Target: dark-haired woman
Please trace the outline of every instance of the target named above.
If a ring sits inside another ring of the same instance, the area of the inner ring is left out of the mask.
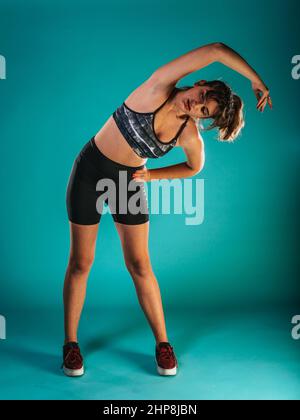
[[[101,208],[96,204],[100,194],[95,185],[100,180],[109,179],[113,181],[116,187],[116,197],[119,197],[119,189],[124,188],[119,181],[120,171],[127,176],[127,186],[132,182],[140,187],[142,207],[147,210],[147,198],[143,190],[145,182],[153,180],[191,177],[200,172],[203,167],[205,158],[203,140],[199,130],[199,121],[206,119],[212,120],[209,128],[217,128],[219,141],[232,141],[236,139],[244,125],[243,110],[243,103],[239,96],[235,94],[227,84],[219,80],[195,82],[193,86],[181,88],[175,86],[181,78],[214,62],[220,62],[249,79],[257,101],[257,109],[262,112],[267,104],[272,107],[269,90],[256,72],[239,54],[223,43],[212,43],[193,50],[158,68],[152,75],[133,91],[114,112],[97,134],[84,145],[74,162],[68,183],[66,197],[71,239],[69,260],[65,276],[64,293],[65,323],[65,342],[63,348],[63,368],[66,375],[79,376],[84,373],[84,365],[77,338],[77,330],[85,296],[87,279],[94,259],[96,239],[101,215]],[[155,337],[155,359],[158,373],[162,375],[176,375],[178,364],[174,350],[168,338],[159,286],[151,265],[148,247],[149,223],[148,211],[134,212],[129,211],[125,212],[118,211],[120,199],[116,198],[114,210],[112,214],[120,239],[126,266],[133,280],[138,299]],[[148,158],[158,158],[171,151],[173,147],[181,147],[186,155],[186,161],[178,164],[156,169],[147,169],[145,165]],[[128,189],[127,194],[128,202],[135,192]]]

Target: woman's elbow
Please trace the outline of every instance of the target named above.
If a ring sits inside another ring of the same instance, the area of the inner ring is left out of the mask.
[[[217,42],[213,44],[213,47],[216,60],[217,59],[219,58],[220,54],[222,54],[228,47],[225,43],[221,42]]]
[[[193,170],[193,176],[197,175],[198,174],[203,170],[204,166],[204,160],[202,163]]]
[[[227,48],[228,47],[225,43],[221,42],[215,42],[214,44],[213,42],[213,47],[220,50],[221,49]]]

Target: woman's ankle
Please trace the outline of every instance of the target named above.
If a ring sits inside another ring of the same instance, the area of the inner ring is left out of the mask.
[[[75,338],[65,338],[64,343],[65,346],[67,343],[73,342],[78,343],[77,337]]]

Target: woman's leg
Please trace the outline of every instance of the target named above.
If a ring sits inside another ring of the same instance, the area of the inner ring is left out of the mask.
[[[151,265],[148,248],[149,226],[149,222],[135,225],[130,225],[114,222],[119,235],[123,251],[126,266],[134,282],[135,287],[140,304],[151,327],[157,343],[164,341],[168,341],[166,330],[163,308],[158,282],[153,272]]]
[[[77,332],[79,321],[85,298],[87,281],[94,259],[96,241],[99,224],[91,225],[80,225],[70,222],[70,249],[69,260],[65,276],[64,289],[63,295],[64,299],[65,331],[65,343],[68,342],[73,341],[77,342]]]

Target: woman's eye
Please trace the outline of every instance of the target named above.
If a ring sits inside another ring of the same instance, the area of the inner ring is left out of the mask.
[[[203,107],[202,110],[203,114],[208,117],[209,113],[208,109],[205,107]]]

